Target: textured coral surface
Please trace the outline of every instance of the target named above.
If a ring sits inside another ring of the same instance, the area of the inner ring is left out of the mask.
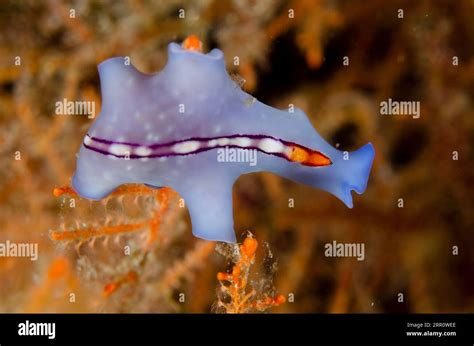
[[[461,312],[474,310],[473,202],[474,84],[474,28],[471,17],[474,10],[473,1],[377,1],[281,0],[124,1],[3,1],[0,11],[0,243],[38,243],[38,259],[0,256],[0,312],[261,312]],[[234,188],[234,217],[240,245],[225,245],[196,239],[191,235],[188,211],[180,196],[171,189],[156,190],[140,185],[125,185],[103,201],[93,202],[80,198],[68,188],[82,140],[93,119],[80,115],[56,115],[56,101],[93,101],[99,115],[101,100],[97,64],[111,56],[127,56],[142,72],[154,73],[166,63],[166,45],[172,41],[179,42],[192,33],[200,36],[206,51],[218,46],[224,52],[228,69],[234,79],[261,101],[278,108],[302,107],[322,136],[341,150],[353,150],[370,141],[376,147],[376,158],[366,194],[354,197],[354,209],[349,209],[329,194],[265,173],[242,176]],[[332,242],[365,244],[365,260],[325,256],[325,245]],[[381,115],[380,103],[387,100],[420,101],[420,115]]]

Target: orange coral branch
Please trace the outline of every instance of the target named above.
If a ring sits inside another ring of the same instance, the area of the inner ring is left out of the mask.
[[[117,196],[129,194],[152,194],[157,191],[153,189],[142,185],[126,185],[119,187],[114,191],[113,191],[110,196]],[[73,188],[69,186],[59,187],[53,189],[53,194],[55,197],[59,197],[65,194],[72,196],[77,196],[77,192]],[[160,193],[163,190],[171,190],[167,188],[159,189]]]
[[[169,188],[162,188],[158,190],[139,185],[125,185],[116,189],[110,196],[121,196],[127,194],[134,194],[139,195],[154,194],[156,202],[159,206],[155,212],[152,218],[144,221],[132,224],[122,224],[111,226],[107,226],[92,228],[69,230],[55,230],[50,232],[50,236],[53,241],[70,241],[74,240],[85,241],[89,239],[94,238],[119,234],[135,232],[148,227],[149,233],[145,247],[145,251],[149,251],[157,239],[159,228],[162,224],[164,214],[169,210],[169,199],[177,193]],[[78,196],[72,187],[66,186],[53,189],[53,195],[57,197],[66,194],[72,196]]]
[[[93,237],[97,237],[111,235],[115,234],[133,232],[139,230],[144,227],[147,226],[148,222],[143,222],[139,223],[133,224],[128,224],[113,226],[107,226],[97,229],[92,228],[76,230],[56,231],[51,231],[50,234],[52,240],[56,241],[60,241],[75,240],[80,239],[85,240]]]
[[[253,265],[258,244],[257,240],[249,235],[239,247],[240,253],[240,258],[233,267],[231,273],[218,272],[217,279],[221,284],[221,292],[226,296],[230,298],[230,302],[226,303],[221,300],[217,302],[218,307],[223,307],[225,312],[230,313],[242,313],[256,311],[264,311],[271,307],[280,305],[285,302],[285,297],[282,295],[271,297],[264,294],[263,298],[259,298],[257,292],[253,289],[247,293],[247,287],[251,266]],[[228,285],[224,284],[224,280]]]
[[[155,212],[155,216],[150,220],[149,235],[146,246],[148,248],[157,240],[159,227],[162,223],[162,217],[169,207],[169,200],[170,196],[175,192],[169,188],[161,188],[158,193],[156,199],[159,204],[159,209]]]
[[[52,260],[48,268],[46,276],[41,284],[33,290],[31,296],[24,309],[27,312],[33,312],[44,311],[46,306],[50,303],[53,296],[52,291],[58,289],[62,290],[64,294],[66,294],[74,289],[77,283],[76,279],[73,275],[71,271],[70,265],[67,259],[63,257],[57,257]]]
[[[133,283],[137,282],[138,278],[138,274],[134,271],[132,270],[127,273],[127,274],[116,281],[105,285],[103,291],[103,293],[104,297],[108,297],[114,293],[123,285],[129,283]]]
[[[78,194],[70,187],[59,187],[53,189],[53,194],[55,197],[59,197],[64,194],[71,195],[71,196],[75,196]]]

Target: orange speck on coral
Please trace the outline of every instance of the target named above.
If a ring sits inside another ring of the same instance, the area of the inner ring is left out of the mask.
[[[323,57],[322,53],[320,49],[313,48],[309,48],[306,54],[306,58],[308,66],[312,69],[315,69],[320,67],[323,62]]]
[[[108,297],[120,288],[123,284],[128,283],[135,283],[138,279],[138,274],[134,271],[133,270],[128,272],[125,276],[114,282],[105,285],[103,291],[103,296]]]
[[[76,193],[71,187],[65,186],[67,187],[58,187],[53,189],[53,194],[55,197],[59,197],[64,194],[76,195]]]
[[[244,241],[241,247],[241,250],[244,255],[248,258],[253,258],[254,255],[258,246],[258,243],[256,239],[249,237],[247,237]]]
[[[138,280],[138,276],[136,272],[135,271],[131,271],[127,274],[126,281],[131,282],[136,282]]]
[[[106,297],[110,296],[110,295],[116,291],[119,285],[116,283],[109,283],[104,286],[103,295]]]
[[[63,276],[67,273],[69,265],[67,259],[63,258],[58,258],[53,261],[48,270],[48,277],[51,279],[57,279]]]
[[[222,281],[227,280],[229,276],[228,275],[228,274],[222,272],[218,272],[217,275],[217,280]]]
[[[202,43],[199,38],[195,35],[190,35],[183,41],[182,46],[184,49],[192,51],[202,52]]]
[[[274,304],[277,305],[283,304],[286,300],[286,298],[282,295],[278,295],[274,300]]]
[[[238,266],[234,266],[232,271],[232,275],[235,277],[238,277],[239,276],[241,272],[241,268]]]

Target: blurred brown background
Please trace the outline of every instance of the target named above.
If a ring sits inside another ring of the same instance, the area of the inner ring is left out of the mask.
[[[99,203],[83,200],[55,188],[69,185],[75,166],[75,155],[92,120],[84,116],[55,116],[55,102],[65,99],[95,101],[97,115],[100,107],[100,88],[96,65],[111,56],[128,56],[139,70],[152,73],[164,67],[168,42],[181,42],[189,33],[199,35],[207,50],[217,47],[224,51],[230,74],[245,81],[244,88],[263,102],[284,109],[291,103],[305,111],[321,135],[341,149],[352,150],[370,141],[376,147],[376,159],[365,195],[354,197],[354,209],[348,209],[331,195],[269,174],[257,174],[241,177],[234,188],[235,227],[240,232],[251,231],[260,243],[251,283],[261,296],[294,295],[294,300],[267,311],[279,312],[474,312],[473,197],[474,48],[473,1],[397,1],[251,0],[155,1],[2,1],[0,9],[0,241],[39,243],[38,261],[25,258],[0,257],[0,312],[73,312],[102,311],[119,312],[209,312],[217,299],[217,272],[232,268],[228,248],[192,238],[187,212],[173,192],[161,195],[141,187],[130,187]],[[324,257],[324,244],[332,241],[365,243],[365,260]],[[379,115],[381,100],[421,101],[421,117]],[[240,66],[232,65],[234,56],[240,57]],[[290,198],[295,200],[294,208],[287,207]],[[343,66],[344,56],[349,57],[349,66]],[[453,255],[453,245],[458,247],[459,255]]]

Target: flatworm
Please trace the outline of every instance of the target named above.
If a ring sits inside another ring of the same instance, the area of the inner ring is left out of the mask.
[[[215,241],[235,242],[232,209],[232,187],[238,176],[254,172],[269,171],[292,180],[328,191],[352,208],[352,189],[360,194],[365,191],[374,156],[374,149],[370,143],[351,153],[339,151],[326,142],[314,129],[304,112],[298,109],[293,112],[275,109],[258,101],[243,91],[229,76],[226,70],[222,51],[215,49],[205,55],[201,50],[201,42],[195,36],[190,36],[181,46],[171,42],[168,48],[169,60],[159,74],[149,75],[139,72],[124,58],[111,58],[98,65],[103,102],[101,113],[86,135],[78,155],[77,168],[71,183],[78,194],[88,199],[101,199],[124,183],[144,183],[158,188],[168,186],[179,192],[185,201],[190,213],[194,236]],[[231,148],[238,151],[256,150],[256,164],[251,165],[247,162],[221,162],[218,158],[219,151]]]
[[[301,164],[315,167],[320,166],[324,166],[332,164],[329,158],[323,154],[319,152],[294,143],[268,136],[260,135],[236,135],[206,138],[193,138],[165,143],[160,143],[149,145],[145,145],[137,143],[120,142],[97,138],[86,135],[83,145],[88,149],[102,154],[127,159],[143,159],[196,154],[205,151],[221,148],[252,149],[264,153],[281,157],[291,162],[298,162]]]

